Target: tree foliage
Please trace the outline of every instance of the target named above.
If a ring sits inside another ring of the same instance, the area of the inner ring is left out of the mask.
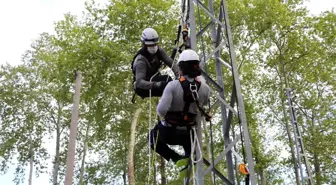
[[[127,184],[127,158],[131,124],[134,112],[138,108],[143,109],[138,121],[135,141],[134,156],[135,178],[136,184],[148,184],[149,176],[148,145],[147,140],[149,117],[152,116],[152,126],[156,121],[155,109],[158,98],[152,98],[150,107],[148,100],[136,99],[136,103],[132,104],[132,73],[130,69],[131,60],[136,52],[141,46],[140,39],[141,31],[148,26],[157,30],[160,36],[160,44],[170,56],[176,36],[177,27],[180,23],[180,7],[177,1],[169,0],[110,0],[107,4],[100,6],[94,1],[85,2],[86,10],[81,18],[66,13],[63,19],[55,23],[55,33],[42,33],[26,52],[22,60],[23,64],[18,66],[2,65],[0,69],[0,171],[4,175],[13,162],[16,169],[14,182],[19,184],[25,181],[24,176],[32,158],[35,175],[49,174],[51,182],[55,185],[63,183],[65,174],[67,149],[74,89],[74,71],[81,71],[83,75],[80,108],[80,118],[77,137],[74,183],[79,184]],[[295,109],[309,161],[316,184],[332,184],[336,182],[335,175],[336,148],[333,142],[336,138],[335,118],[336,110],[336,72],[336,15],[334,11],[324,12],[319,15],[313,16],[302,6],[303,0],[293,0],[285,4],[278,0],[231,0],[227,3],[241,81],[249,130],[252,142],[253,154],[256,164],[255,168],[260,184],[300,184],[295,176],[295,160],[293,140],[293,129],[290,122],[285,88],[295,89]],[[223,151],[224,145],[220,115],[220,109],[216,108],[213,112],[215,118],[213,123],[214,149],[215,156]],[[168,180],[167,184],[181,184],[184,180],[178,178],[178,170],[171,162],[165,163],[165,176]],[[203,58],[202,45],[207,53],[214,49],[210,30],[205,31],[202,38],[204,42],[197,40],[198,51]],[[196,29],[201,30],[211,19],[195,3]],[[223,67],[223,79],[225,89],[231,89],[233,85],[231,73],[228,69]],[[156,176],[156,182],[160,182],[162,165],[157,155],[151,155],[157,159],[154,163]],[[240,132],[239,120],[234,118],[230,133],[236,137]],[[215,80],[215,60],[211,59],[207,62],[207,70]],[[209,128],[206,124],[204,131],[205,140],[209,145]],[[220,163],[216,167],[226,175],[226,163]],[[244,152],[239,142],[235,150],[244,158]],[[229,52],[222,52],[220,57],[229,62]],[[204,156],[211,156],[206,144],[203,149]],[[211,178],[207,175],[205,184],[211,184]],[[218,10],[219,4],[215,1],[213,10]],[[228,102],[232,92],[227,92],[226,98]],[[243,181],[244,177],[237,175],[237,181]],[[47,166],[52,163],[52,171],[48,171]]]

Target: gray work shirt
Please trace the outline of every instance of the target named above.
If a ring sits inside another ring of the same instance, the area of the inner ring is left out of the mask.
[[[157,107],[157,112],[159,116],[164,117],[168,111],[183,111],[184,106],[185,104],[183,98],[183,89],[179,81],[180,80],[174,80],[170,82],[169,82],[164,90],[163,94],[161,98]],[[201,107],[207,105],[209,99],[210,91],[209,86],[204,82],[202,82],[200,87],[198,91],[199,99],[199,104]],[[190,104],[189,111],[191,113],[198,114],[199,111],[195,101]],[[188,78],[190,77],[185,76],[188,81],[190,81],[195,80],[192,78]]]
[[[147,58],[140,54],[135,58],[133,69],[135,72],[135,87],[138,88],[148,90],[153,88],[153,83],[155,82],[150,82],[146,80],[147,69],[150,64],[151,61],[148,61]],[[176,64],[175,63],[172,67],[173,61],[166,53],[162,48],[158,47],[158,55],[161,56],[161,60],[168,66],[172,69],[175,75],[178,74],[178,68]],[[159,60],[156,56],[154,59],[155,60]]]

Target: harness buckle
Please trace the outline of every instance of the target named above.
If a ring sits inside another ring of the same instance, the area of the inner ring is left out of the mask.
[[[192,96],[195,101],[199,99],[199,97],[197,91],[197,85],[195,84],[190,84],[190,89]]]

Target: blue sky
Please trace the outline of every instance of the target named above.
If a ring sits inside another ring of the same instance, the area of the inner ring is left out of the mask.
[[[14,65],[20,64],[21,55],[23,54],[25,50],[29,49],[33,40],[37,38],[40,33],[45,32],[52,32],[54,22],[63,18],[63,14],[69,12],[79,16],[84,9],[84,0],[7,0],[2,0],[0,3],[0,22],[1,26],[0,33],[0,64],[8,63]],[[329,10],[333,7],[336,8],[336,0],[310,0],[310,2],[306,4],[309,9],[312,13],[317,14],[325,10]],[[13,181],[15,168],[11,167],[6,175],[0,177],[0,185],[14,185]],[[49,177],[47,173],[37,178],[33,177],[33,185],[45,185],[49,184]],[[26,176],[24,184],[28,184],[28,177]],[[54,151],[54,147],[51,143],[50,151]],[[106,2],[106,0],[97,0],[100,2]]]

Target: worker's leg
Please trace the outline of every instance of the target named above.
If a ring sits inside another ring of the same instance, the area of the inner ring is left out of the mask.
[[[181,146],[183,147],[185,155],[176,163],[179,167],[188,165],[189,161],[189,159],[191,152],[191,145],[190,130],[177,130],[175,135],[176,143]]]
[[[191,146],[190,130],[176,130],[174,134],[174,139],[168,144],[173,144],[182,146],[184,150],[185,154],[184,156],[180,156],[182,157],[176,162],[176,166],[179,167],[180,171],[180,172],[179,176],[182,178],[186,177],[188,172],[188,166],[190,162]]]
[[[171,159],[175,164],[180,158],[181,160],[181,156],[173,150],[167,145],[171,139],[172,138],[174,138],[174,130],[173,132],[172,128],[166,127],[162,125],[159,123],[151,130],[150,137],[151,148],[154,150],[168,161]]]

